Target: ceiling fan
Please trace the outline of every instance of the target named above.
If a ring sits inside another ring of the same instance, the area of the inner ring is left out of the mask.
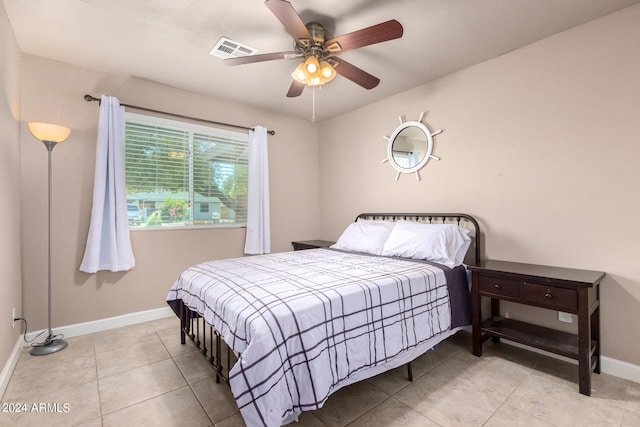
[[[399,38],[403,36],[403,27],[397,20],[391,20],[337,37],[332,37],[322,25],[316,22],[312,22],[305,25],[291,3],[285,0],[266,0],[265,4],[274,15],[278,18],[295,41],[294,50],[290,51],[252,55],[225,59],[224,63],[228,65],[237,65],[281,59],[304,58],[304,62],[300,63],[292,74],[293,80],[286,97],[295,97],[301,95],[305,86],[316,86],[326,83],[331,80],[338,74],[350,80],[366,89],[371,89],[377,86],[381,80],[374,76],[334,55],[350,50]]]

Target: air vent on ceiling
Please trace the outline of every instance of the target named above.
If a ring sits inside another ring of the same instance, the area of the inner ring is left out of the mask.
[[[257,51],[257,49],[252,48],[227,38],[226,37],[222,37],[211,50],[209,54],[223,59],[228,58],[244,56],[255,54]]]

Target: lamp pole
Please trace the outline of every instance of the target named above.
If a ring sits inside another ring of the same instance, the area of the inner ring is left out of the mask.
[[[47,273],[48,291],[48,335],[44,342],[38,344],[34,344],[29,354],[36,356],[41,355],[45,355],[57,352],[67,347],[68,343],[62,339],[56,339],[51,328],[51,294],[52,272],[52,241],[51,237],[52,221],[52,152],[57,143],[54,141],[42,140],[43,143],[46,147],[48,151],[48,236],[48,269]]]

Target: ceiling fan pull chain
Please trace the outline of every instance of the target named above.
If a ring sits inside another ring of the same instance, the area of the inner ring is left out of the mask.
[[[312,113],[311,122],[316,122],[315,107],[315,99],[316,85],[312,86]]]

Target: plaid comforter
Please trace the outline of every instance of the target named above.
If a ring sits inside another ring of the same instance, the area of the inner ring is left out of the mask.
[[[183,272],[171,289],[167,298],[169,302],[182,299],[187,306],[201,315],[219,332],[230,348],[241,355],[229,374],[231,389],[247,426],[278,426],[295,420],[300,412],[319,408],[331,394],[342,387],[380,372],[404,364],[426,350],[421,345],[433,337],[448,331],[451,326],[449,295],[444,270],[427,263],[344,252],[328,249],[314,249],[206,262],[193,266]],[[417,354],[407,354],[417,349],[421,351]]]

